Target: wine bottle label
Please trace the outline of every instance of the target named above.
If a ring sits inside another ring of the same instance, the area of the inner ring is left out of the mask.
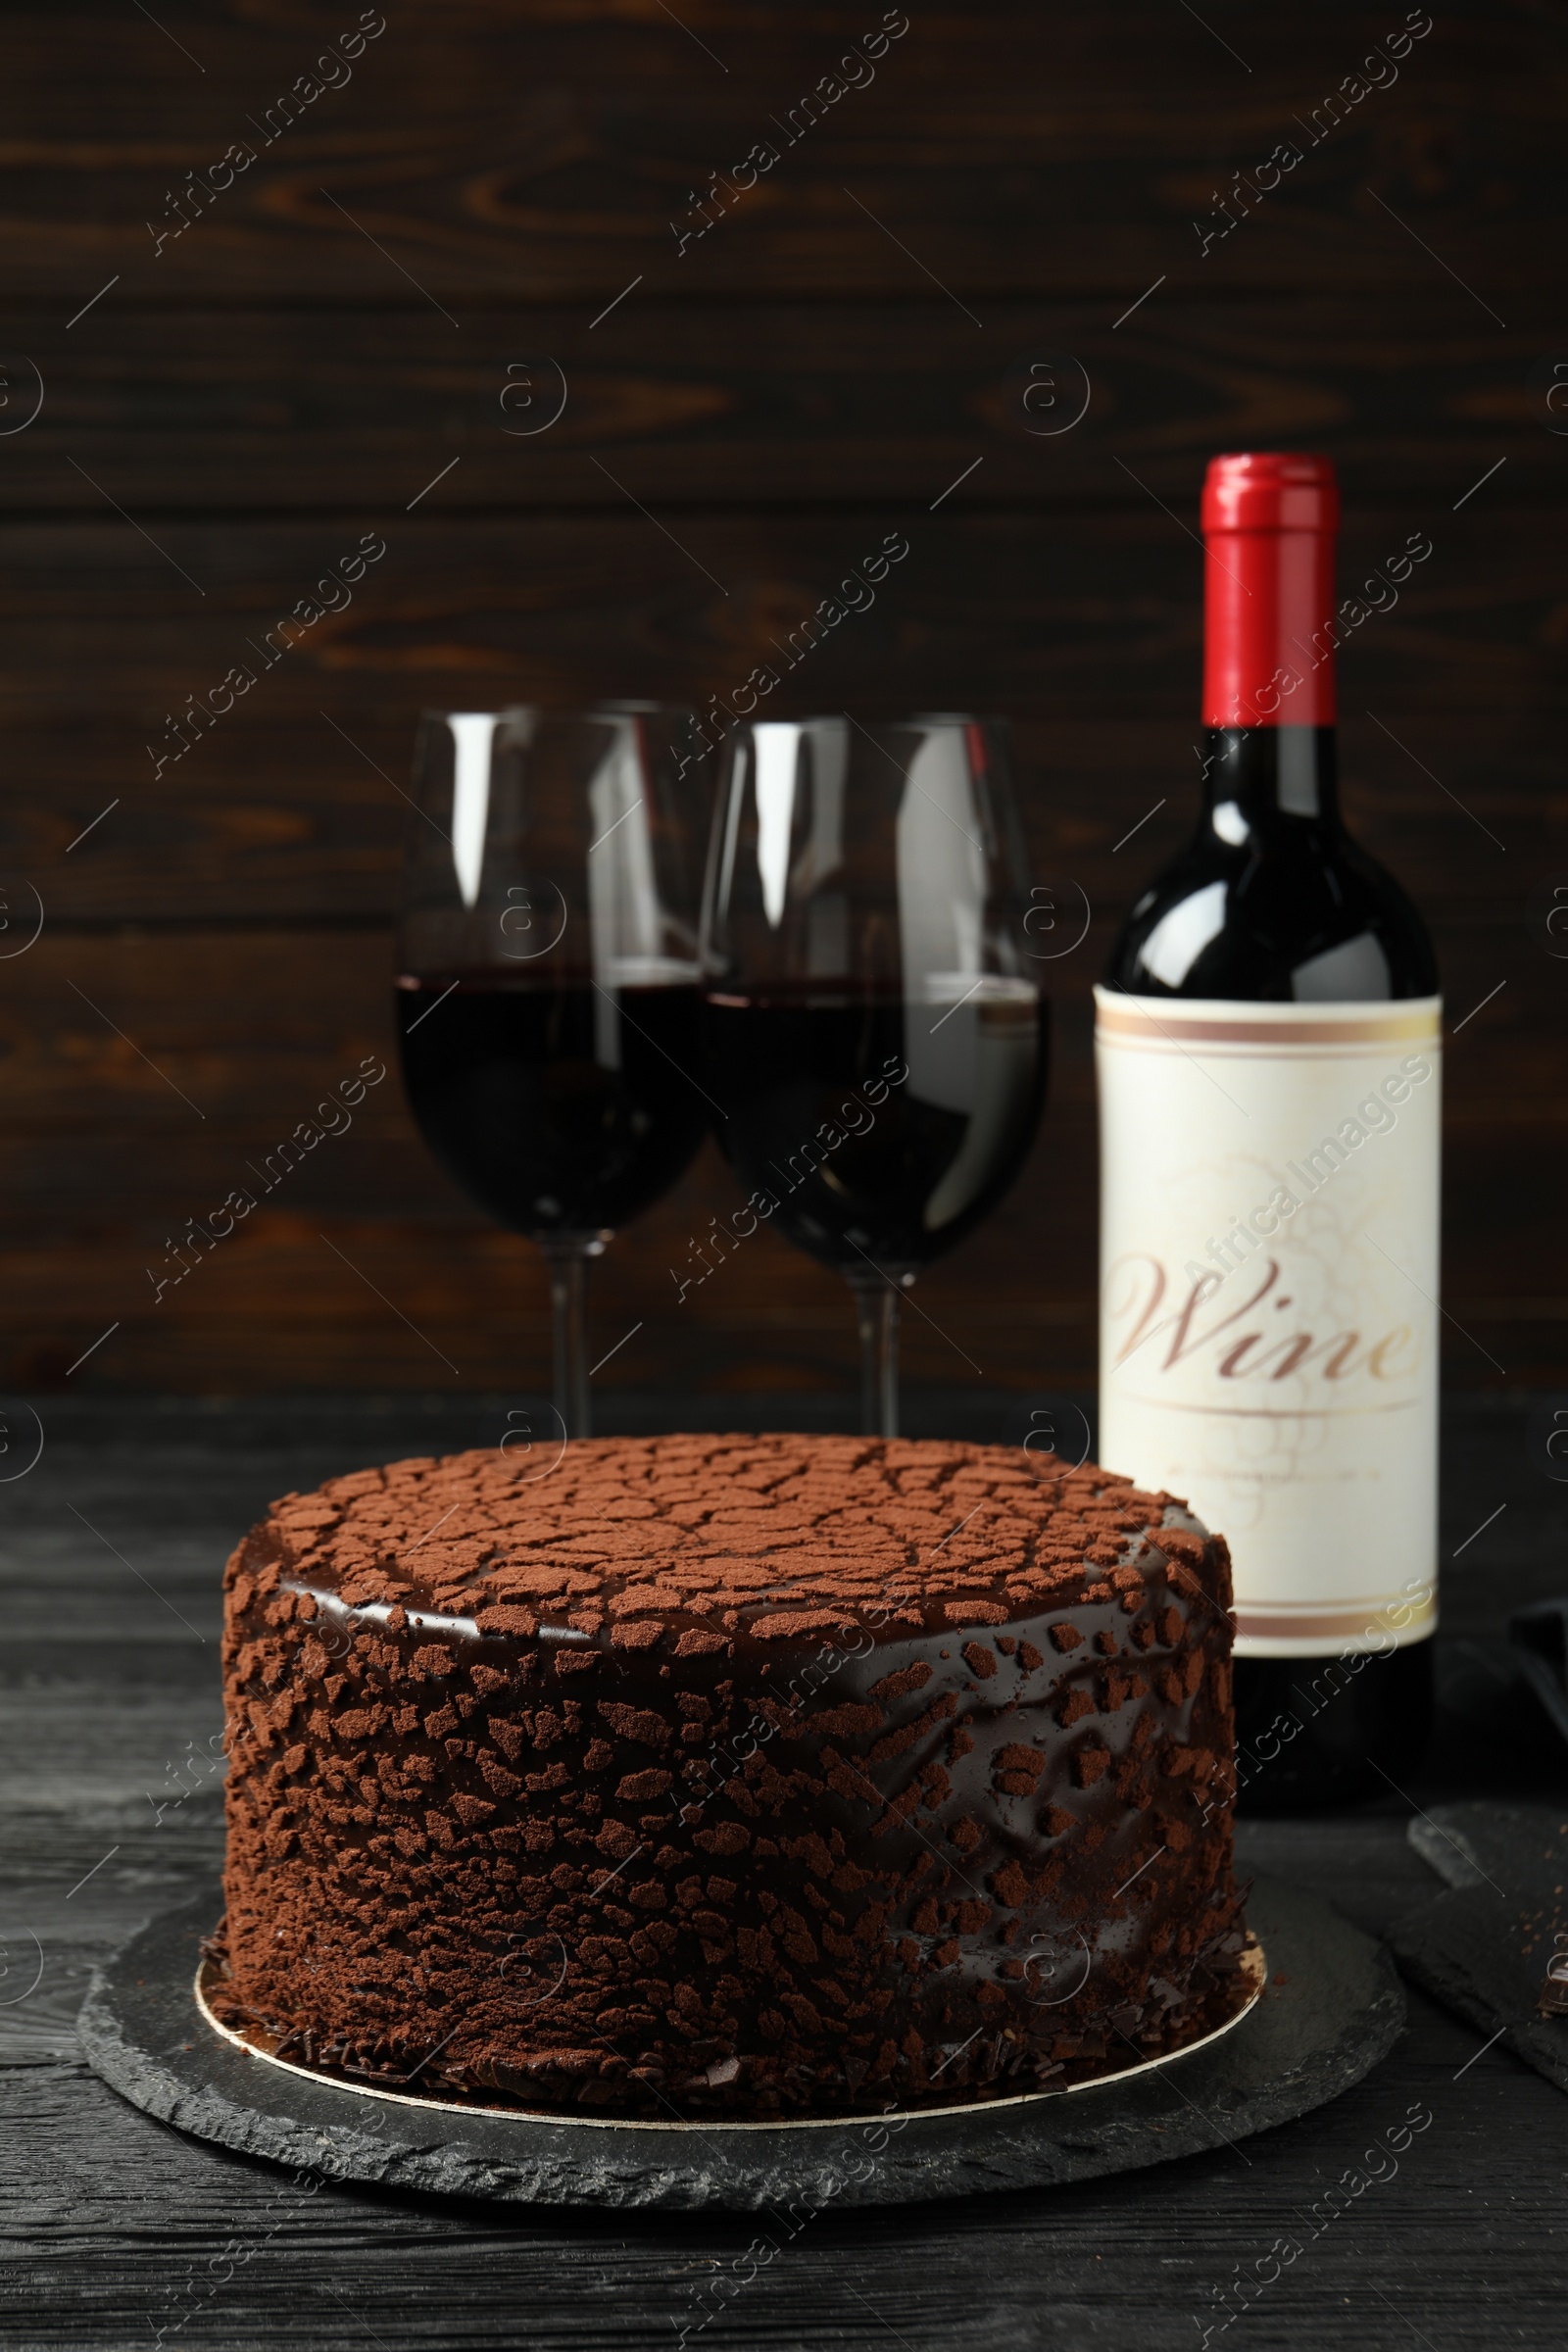
[[[1180,1496],[1232,1546],[1240,1654],[1265,1657],[1385,1649],[1428,1636],[1436,1624],[1441,1001],[1264,1004],[1141,997],[1097,989],[1097,1057],[1102,1140],[1101,1458],[1107,1467]]]

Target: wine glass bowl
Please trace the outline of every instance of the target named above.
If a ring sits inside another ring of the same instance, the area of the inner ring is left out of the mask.
[[[499,711],[425,712],[416,754],[416,795],[397,945],[397,1003],[406,1087],[420,1132],[450,1174],[495,1218],[538,1243],[550,1264],[555,1318],[557,1405],[569,1436],[587,1434],[584,1267],[620,1226],[670,1189],[694,1156],[708,1128],[708,1101],[698,1081],[698,982],[692,840],[696,781],[681,781],[690,716],[656,705],[611,704],[560,714],[518,705]]]
[[[897,1304],[921,1268],[956,1246],[993,1210],[1027,1156],[1044,1098],[1047,1017],[1023,940],[1030,895],[1002,724],[947,713],[869,726],[844,715],[749,723],[728,739],[704,900],[702,1038],[707,1081],[721,1111],[717,1136],[743,1187],[794,1245],[843,1273],[856,1293],[867,1426],[895,1433]]]

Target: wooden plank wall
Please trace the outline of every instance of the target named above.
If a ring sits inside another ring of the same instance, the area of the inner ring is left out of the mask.
[[[1054,971],[1058,1055],[1049,1115],[1028,1172],[994,1224],[923,1284],[907,1346],[913,1380],[1040,1388],[1093,1379],[1094,1174],[1088,994],[1118,912],[1192,821],[1200,614],[1196,494],[1209,453],[1245,443],[1328,449],[1346,484],[1345,581],[1425,531],[1433,556],[1342,657],[1349,812],[1432,919],[1455,1023],[1448,1091],[1446,1283],[1453,1380],[1568,1380],[1568,1286],[1560,1219],[1568,964],[1549,954],[1544,911],[1563,868],[1564,468],[1546,390],[1562,354],[1568,43],[1561,15],[1515,0],[1442,10],[1396,63],[1360,63],[1407,21],[1402,6],[1284,5],[917,5],[875,62],[789,145],[790,111],[884,22],[881,7],[602,0],[390,0],[355,57],[353,0],[162,0],[156,18],[114,0],[19,0],[7,11],[0,164],[0,594],[7,937],[37,942],[0,963],[0,1383],[201,1391],[538,1385],[547,1368],[543,1287],[531,1250],[471,1211],[426,1157],[400,1101],[387,986],[412,721],[422,703],[724,693],[890,528],[911,549],[876,605],[811,655],[793,707],[985,707],[1012,713],[1038,870],[1085,888],[1093,930]],[[678,1310],[668,1269],[733,1194],[711,1150],[680,1190],[618,1242],[601,1270],[594,1322],[605,1346],[640,1321],[605,1383],[832,1387],[849,1378],[852,1333],[838,1283],[762,1237]],[[368,1053],[392,1067],[356,1118],[184,1283],[156,1302],[146,1269]],[[367,531],[386,544],[353,597],[175,762],[169,724]],[[1072,357],[1092,387],[1083,421],[1052,438],[1019,429],[1015,364]],[[529,362],[543,416],[555,362],[568,392],[559,422],[523,435],[507,368]],[[783,152],[751,191],[693,207],[765,140]],[[1259,197],[1259,167],[1291,140],[1301,160]]]

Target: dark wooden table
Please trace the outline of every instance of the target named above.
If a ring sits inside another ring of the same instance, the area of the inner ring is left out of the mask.
[[[1209,2328],[1234,2350],[1562,2345],[1568,2293],[1568,2100],[1510,2055],[1410,1992],[1410,2027],[1392,2057],[1339,2103],[1228,2152],[1070,2189],[814,2220],[771,2253],[757,2219],[504,2210],[311,2183],[187,2139],[124,2105],[84,2067],[73,2030],[91,1965],[220,1861],[218,1574],[228,1547],[269,1497],[378,1457],[498,1441],[505,1405],[463,1402],[41,1406],[48,1441],[38,1466],[1,1491],[6,1639],[0,1672],[5,1802],[0,1818],[0,2157],[7,2271],[0,2275],[0,2341],[15,2347],[859,2347],[930,2352],[1066,2345],[1195,2352]],[[1446,1444],[1445,1548],[1445,1679],[1451,1697],[1483,1687],[1507,1609],[1568,1584],[1561,1544],[1567,1497],[1529,1459],[1525,1405],[1489,1398],[1454,1403]],[[1319,1891],[1374,1933],[1438,1890],[1403,1836],[1411,1806],[1463,1794],[1568,1795],[1568,1765],[1524,1716],[1487,1728],[1450,1706],[1430,1759],[1399,1797],[1328,1819],[1242,1825],[1244,1859]],[[1384,2177],[1315,2230],[1308,2210],[1414,2109],[1432,2119]],[[1224,2333],[1218,2293],[1293,2235],[1302,2248]],[[911,1400],[915,1430],[994,1435],[1000,1409],[934,1397]],[[708,1426],[800,1423],[802,1407],[748,1399]],[[621,1398],[619,1425],[657,1426],[661,1407]]]

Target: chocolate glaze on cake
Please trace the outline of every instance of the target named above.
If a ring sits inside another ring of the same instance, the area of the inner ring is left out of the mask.
[[[638,2116],[774,2117],[1048,2088],[1179,2047],[1235,2011],[1244,1927],[1231,1865],[1230,1581],[1227,1551],[1178,1504],[1104,1472],[999,1447],[842,1439],[681,1437],[575,1444],[545,1479],[497,1452],[407,1461],[281,1499],[229,1561],[224,1667],[229,1720],[227,1915],[208,1991],[218,2013],[296,2062],[388,2088]]]

